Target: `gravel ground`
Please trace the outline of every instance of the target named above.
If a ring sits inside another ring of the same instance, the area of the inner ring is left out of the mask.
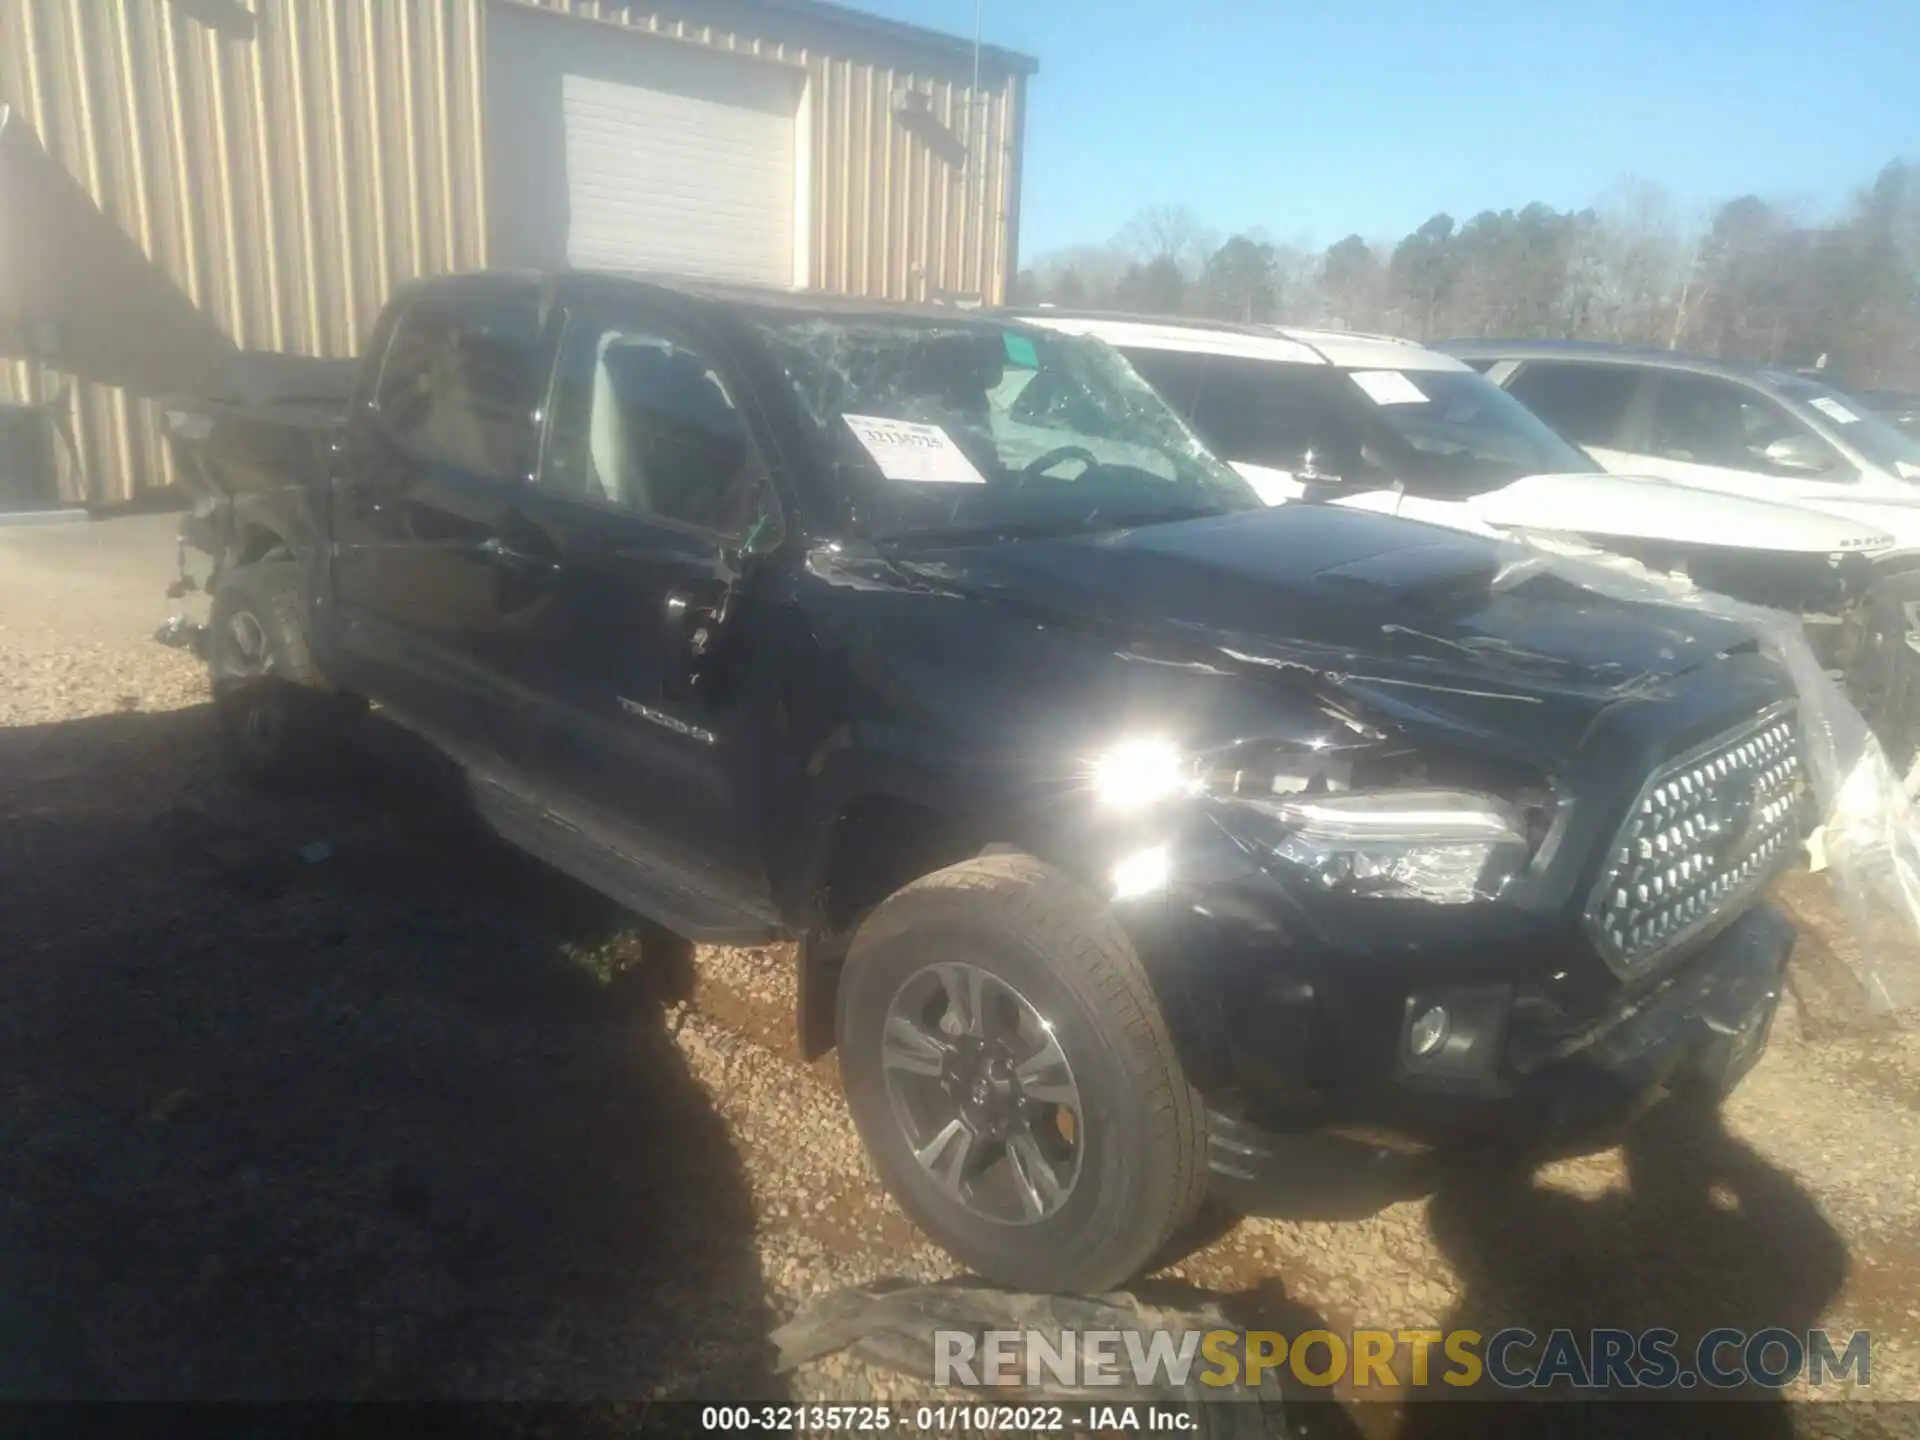
[[[199,667],[146,639],[162,611],[170,522],[156,519],[0,535],[0,1067],[0,1395],[617,1398],[757,1395],[846,1400],[924,1394],[914,1383],[839,1356],[776,1376],[765,1334],[814,1296],[852,1282],[953,1273],[877,1187],[840,1102],[832,1059],[806,1066],[792,1055],[792,958],[783,950],[687,949],[481,834],[418,748],[381,731],[364,760],[323,792],[273,800],[241,789],[221,771]],[[1171,1295],[1196,1286],[1242,1323],[1280,1328],[1625,1326],[1871,1329],[1874,1398],[1920,1399],[1920,1038],[1827,1025],[1817,983],[1718,1122],[1657,1112],[1624,1147],[1523,1173],[1462,1175],[1420,1201],[1354,1203],[1346,1219],[1205,1216],[1160,1277]],[[1892,1434],[1913,1421],[1911,1406],[1752,1407],[1737,1433]],[[1352,1404],[1340,1393],[1309,1428],[1330,1435],[1468,1434],[1460,1407]],[[1803,921],[1810,978],[1844,940],[1818,877],[1794,876],[1782,894]]]

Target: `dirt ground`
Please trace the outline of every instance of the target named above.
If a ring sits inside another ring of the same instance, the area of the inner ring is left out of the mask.
[[[165,611],[172,521],[154,517],[0,535],[0,1397],[862,1398],[919,1393],[911,1382],[838,1357],[776,1376],[766,1333],[815,1295],[855,1281],[952,1273],[878,1189],[839,1102],[833,1066],[793,1057],[791,957],[780,950],[689,950],[482,834],[429,756],[379,727],[364,759],[324,792],[269,799],[222,772],[199,667],[147,638]],[[1250,1220],[1211,1214],[1172,1258],[1160,1282],[1203,1290],[1242,1323],[1285,1329],[1668,1326],[1690,1337],[1716,1325],[1873,1332],[1872,1387],[1847,1405],[1753,1406],[1737,1434],[1894,1433],[1920,1411],[1863,1401],[1920,1398],[1920,1059],[1914,1035],[1829,1024],[1843,932],[1816,876],[1789,876],[1782,893],[1801,921],[1807,1007],[1788,1007],[1771,1050],[1716,1123],[1656,1114],[1625,1147],[1524,1174],[1458,1176],[1427,1197],[1284,1196]],[[1339,1393],[1313,1431],[1371,1436],[1470,1433],[1450,1407],[1360,1404]]]

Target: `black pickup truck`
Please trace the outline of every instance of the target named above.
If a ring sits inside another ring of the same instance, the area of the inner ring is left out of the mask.
[[[1708,616],[1589,594],[1475,537],[1339,507],[1267,507],[1103,344],[983,314],[605,276],[479,274],[423,283],[392,300],[345,399],[304,396],[171,411],[201,504],[190,537],[217,557],[205,651],[235,757],[265,777],[299,773],[369,698],[463,764],[485,819],[527,850],[686,937],[740,944],[799,938],[802,1048],[838,1047],[848,1102],[880,1175],[911,1216],[971,1268],[1029,1289],[1101,1289],[1146,1266],[1208,1190],[1261,1185],[1301,1153],[1415,1156],[1556,1142],[1616,1123],[1663,1090],[1723,1093],[1764,1047],[1793,935],[1760,895],[1799,837],[1800,747],[1793,689],[1748,633]]]

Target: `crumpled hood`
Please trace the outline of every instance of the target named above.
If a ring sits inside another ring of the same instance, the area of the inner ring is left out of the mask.
[[[1535,570],[1516,548],[1434,526],[1337,507],[1287,506],[1106,534],[922,553],[903,567],[982,599],[1017,605],[1041,618],[1099,628],[1123,642],[1182,648],[1207,663],[1311,672],[1338,685],[1421,705],[1457,709],[1445,696],[1530,700],[1589,715],[1619,697],[1656,691],[1660,683],[1755,641],[1734,622],[1673,607],[1612,599]]]

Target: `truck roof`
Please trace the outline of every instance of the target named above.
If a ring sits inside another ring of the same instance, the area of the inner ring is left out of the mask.
[[[587,269],[548,270],[494,269],[428,277],[396,287],[395,297],[479,293],[500,286],[549,285],[564,294],[601,293],[623,290],[650,290],[741,309],[786,310],[801,314],[853,316],[918,316],[950,322],[1007,323],[1011,316],[977,305],[911,302],[652,272]]]
[[[1795,374],[1791,365],[1763,366],[1653,347],[1599,341],[1486,338],[1436,341],[1434,348],[1464,359],[1499,360],[1575,360],[1585,363],[1646,365],[1731,378],[1771,380]],[[1824,376],[1809,375],[1802,378],[1826,380]]]

